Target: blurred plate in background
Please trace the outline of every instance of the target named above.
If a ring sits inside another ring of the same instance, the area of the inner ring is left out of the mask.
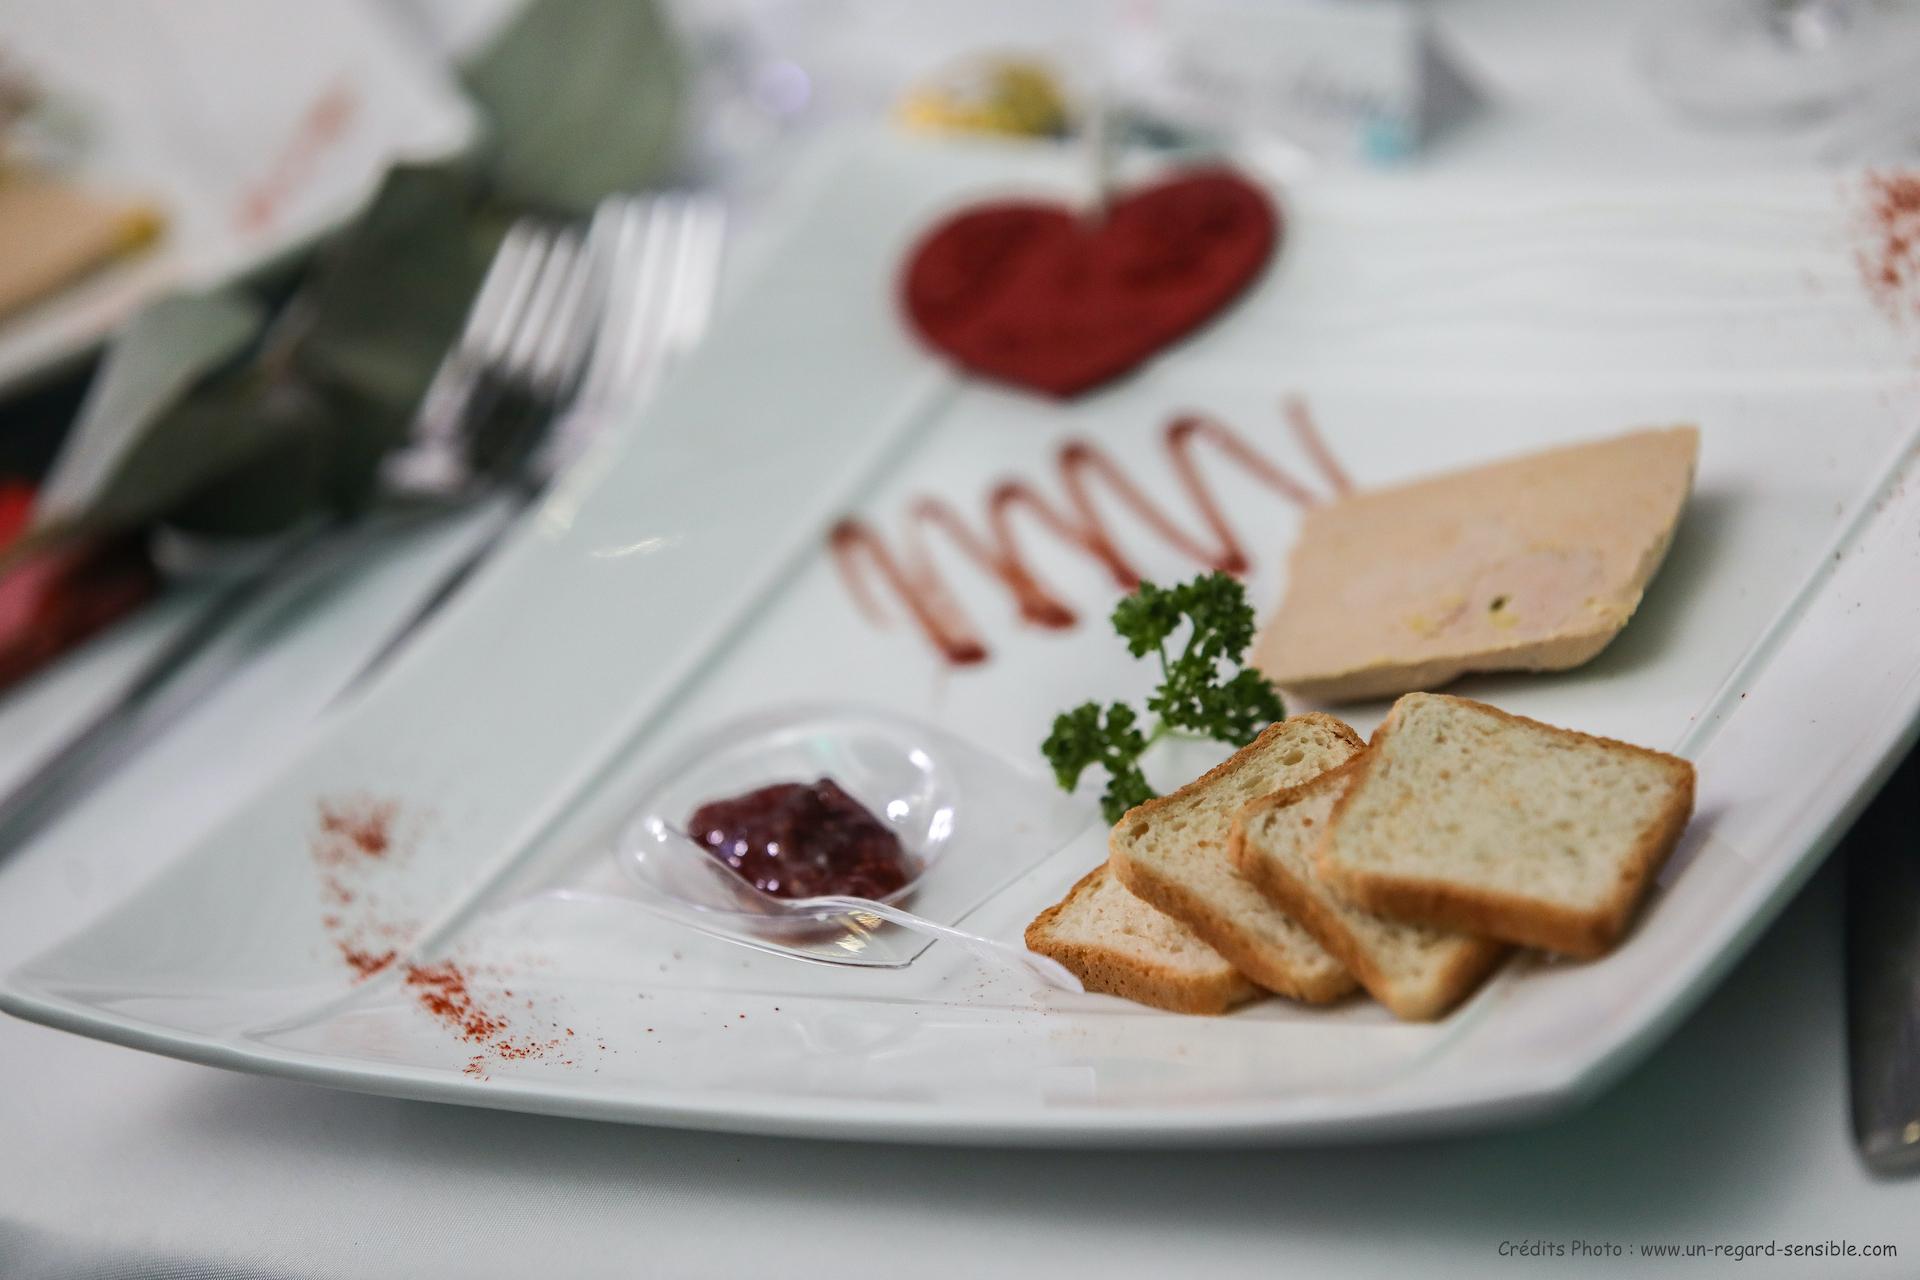
[[[168,288],[212,286],[254,271],[300,248],[353,214],[392,162],[441,158],[465,149],[476,135],[476,117],[450,73],[382,8],[365,0],[336,0],[323,6],[250,4],[243,0],[134,0],[102,7],[0,0],[0,55],[33,80],[44,100],[36,115],[52,140],[61,173],[95,190],[156,205],[166,225],[157,244],[105,267],[0,322],[0,392],[91,350],[141,304]]]

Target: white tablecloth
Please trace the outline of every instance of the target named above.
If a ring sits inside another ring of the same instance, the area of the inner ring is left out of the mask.
[[[909,1274],[1199,1275],[1764,1274],[1820,1276],[1920,1275],[1920,1181],[1876,1182],[1861,1169],[1847,1135],[1838,874],[1820,875],[1702,1009],[1644,1065],[1586,1107],[1540,1127],[1414,1144],[1262,1153],[1097,1154],[959,1151],[752,1139],[636,1129],[360,1096],[214,1071],[0,1019],[0,1276],[356,1276]],[[13,966],[109,904],[286,757],[328,695],[450,545],[425,543],[351,583],[324,626],[292,631],[285,644],[67,822],[0,866],[0,969]],[[1625,33],[1635,19],[1613,6],[1456,3],[1437,10],[1494,100],[1488,115],[1439,147],[1426,163],[1484,171],[1608,165],[1655,173],[1785,162],[1805,153],[1804,139],[1698,137],[1672,128],[1632,76]],[[156,611],[0,706],[0,782],[178,623],[179,604]],[[1653,1261],[1635,1247],[1831,1241],[1897,1245],[1898,1259]],[[1618,1244],[1629,1256],[1503,1257],[1502,1244]]]

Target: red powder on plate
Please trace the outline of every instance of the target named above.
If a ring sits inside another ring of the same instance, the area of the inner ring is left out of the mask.
[[[399,861],[407,851],[397,835],[399,807],[395,801],[364,796],[325,798],[317,802],[315,826],[308,849],[316,870],[324,913],[320,920],[357,982],[390,968],[398,956],[398,948],[412,938],[414,926],[384,913],[368,879],[376,869]]]
[[[363,980],[389,967],[396,958],[396,951],[392,949],[377,952],[354,946],[343,939],[336,944],[349,967],[355,971],[357,978]]]
[[[1877,302],[1896,319],[1920,318],[1920,172],[1880,171],[1866,175],[1866,200],[1867,242],[1857,254],[1864,283]]]
[[[459,1033],[462,1039],[477,1043],[489,1042],[507,1028],[506,1019],[482,1007],[471,990],[466,973],[450,960],[428,965],[408,965],[405,971],[405,984],[414,991],[420,1006]]]
[[[309,849],[318,878],[323,910],[320,920],[356,983],[397,968],[404,991],[416,1006],[463,1043],[479,1047],[463,1068],[464,1074],[485,1080],[487,1062],[546,1059],[562,1046],[563,1038],[516,1034],[502,1001],[513,998],[512,988],[490,985],[502,972],[447,959],[428,963],[403,963],[403,959],[419,925],[394,911],[391,899],[407,886],[383,881],[403,868],[412,849],[412,836],[402,838],[401,809],[396,801],[361,795],[319,799]],[[526,1010],[534,1011],[535,1001],[526,999]],[[553,1060],[574,1066],[572,1057]]]
[[[320,834],[315,849],[338,861],[356,855],[372,858],[383,858],[394,846],[393,826],[398,807],[391,801],[376,801],[362,796],[340,800],[321,800],[318,804]]]
[[[472,1055],[463,1072],[484,1078],[487,1060],[518,1061],[545,1059],[563,1044],[559,1037],[542,1038],[512,1033],[510,1017],[487,992],[475,970],[452,959],[404,966],[403,983],[419,1007],[464,1042],[482,1047],[481,1052]],[[560,1065],[574,1065],[574,1059],[560,1059]]]

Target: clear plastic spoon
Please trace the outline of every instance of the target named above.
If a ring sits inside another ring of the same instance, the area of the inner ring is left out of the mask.
[[[1051,986],[1076,993],[1085,990],[1080,980],[1058,962],[1019,946],[932,921],[888,902],[854,896],[837,895],[790,899],[770,895],[723,866],[693,836],[669,824],[659,823],[657,828],[678,838],[654,847],[654,856],[671,849],[670,857],[685,859],[689,872],[696,862],[708,875],[695,877],[695,882],[705,881],[728,899],[732,910],[746,909],[771,921],[807,923],[834,919],[859,933],[871,933],[883,922],[954,944],[985,961],[1029,971]],[[686,895],[686,906],[709,908],[716,904],[697,893]]]

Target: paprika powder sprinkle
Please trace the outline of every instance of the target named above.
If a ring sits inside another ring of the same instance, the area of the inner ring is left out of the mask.
[[[402,962],[419,926],[396,915],[381,901],[405,890],[404,883],[383,887],[377,877],[399,870],[411,852],[410,841],[401,839],[398,802],[365,795],[319,799],[309,845],[325,910],[319,919],[356,983],[397,968],[402,989],[421,1011],[451,1032],[458,1041],[478,1047],[462,1068],[463,1073],[485,1081],[489,1061],[547,1060],[565,1041],[559,1034],[543,1037],[515,1033],[502,1001],[514,999],[511,987],[490,988],[489,979],[499,972],[447,959],[424,963]],[[561,1065],[575,1065],[577,1058],[552,1058]],[[535,1001],[524,999],[526,1010],[534,1011]],[[564,1036],[576,1036],[570,1026]]]
[[[505,1061],[541,1060],[558,1050],[563,1042],[559,1037],[540,1038],[512,1032],[510,1017],[495,1001],[477,989],[481,985],[473,968],[449,959],[404,966],[403,983],[421,1009],[450,1030],[460,1040],[483,1048],[470,1058],[464,1073],[484,1077],[484,1064],[490,1058]],[[560,1065],[574,1065],[574,1058],[560,1059]],[[566,1036],[574,1036],[573,1030],[566,1027]]]
[[[414,926],[381,916],[364,880],[372,867],[399,859],[405,852],[395,831],[399,808],[395,801],[362,795],[319,799],[315,829],[308,847],[318,875],[322,904],[329,909],[321,917],[322,927],[330,934],[339,953],[359,983],[393,966],[400,946],[412,937]]]
[[[1864,283],[1877,302],[1895,319],[1920,319],[1920,172],[1874,171],[1866,174],[1866,215],[1870,240],[1856,255]]]
[[[415,991],[420,1006],[457,1031],[463,1040],[478,1043],[489,1042],[507,1028],[506,1019],[479,1006],[469,986],[466,974],[450,960],[430,965],[408,965],[405,971],[405,984]]]
[[[376,952],[354,946],[343,940],[338,940],[337,945],[348,966],[354,970],[359,979],[364,979],[389,967],[394,962],[397,953],[392,949]]]
[[[329,856],[341,861],[356,854],[370,858],[384,857],[394,846],[393,825],[398,806],[392,802],[356,797],[344,800],[321,800],[318,804],[320,831]]]

